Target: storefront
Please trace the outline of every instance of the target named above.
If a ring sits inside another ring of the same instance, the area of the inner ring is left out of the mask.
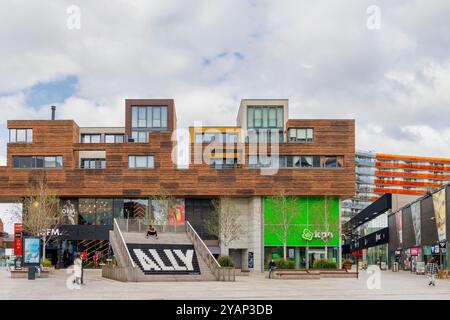
[[[339,214],[340,200],[337,198],[325,197],[299,197],[288,199],[284,210],[277,202],[275,198],[264,198],[264,262],[266,266],[271,259],[279,259],[284,257],[284,230],[287,230],[286,235],[286,247],[287,258],[295,262],[296,268],[311,268],[316,260],[323,259],[327,259],[339,263],[340,229]],[[283,215],[280,211],[285,211]]]
[[[425,196],[403,207],[389,216],[389,223],[390,237],[389,244],[391,260],[399,263],[401,269],[414,272],[418,263],[426,263],[430,258],[434,258],[441,268],[448,268],[449,264],[449,256],[447,252],[449,228],[449,224],[447,220],[449,219],[449,186]]]

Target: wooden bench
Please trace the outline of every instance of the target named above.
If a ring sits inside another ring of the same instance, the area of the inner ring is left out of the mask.
[[[291,269],[275,269],[272,274],[273,278],[284,279],[320,279],[320,272],[312,270],[300,269],[301,270]]]
[[[11,278],[27,278],[28,276],[28,268],[23,268],[19,270],[12,270],[10,271],[11,275]],[[50,272],[48,268],[44,268],[44,270],[40,272],[40,278],[48,278]],[[37,270],[36,273],[36,277],[39,277],[38,274]]]
[[[324,278],[357,278],[357,272],[351,272],[345,269],[319,269],[318,271],[320,272],[320,276]]]
[[[449,270],[439,270],[438,273],[438,279],[448,279],[449,275]]]
[[[309,279],[332,278],[357,278],[357,272],[350,272],[344,269],[312,269],[314,270],[306,269],[275,269],[273,272],[273,278],[282,279]]]

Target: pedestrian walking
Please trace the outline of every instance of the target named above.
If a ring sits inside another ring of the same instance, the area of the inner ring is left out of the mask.
[[[85,262],[88,258],[88,255],[86,250],[83,250],[83,251],[80,258],[81,258],[81,284],[84,284],[84,266]]]
[[[438,265],[433,257],[432,256],[429,260],[429,261],[426,266],[426,271],[428,276],[429,282],[428,286],[435,286],[435,283],[436,275],[438,272]]]
[[[93,257],[93,260],[95,268],[98,268],[99,255],[98,251],[96,251]]]
[[[82,262],[81,258],[79,254],[77,254],[75,259],[74,262],[74,266],[75,282],[76,284],[81,285],[82,283]]]
[[[272,277],[273,272],[276,268],[276,265],[273,259],[269,262],[268,266],[269,270],[269,279],[273,278]]]

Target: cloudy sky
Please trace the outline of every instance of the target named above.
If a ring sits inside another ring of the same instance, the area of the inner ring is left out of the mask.
[[[289,98],[291,118],[355,118],[357,122],[357,145],[359,149],[396,153],[450,157],[450,2],[446,0],[369,0],[326,1],[288,0],[266,1],[262,0],[192,1],[148,0],[45,1],[2,0],[0,6],[0,165],[5,163],[7,134],[6,119],[45,119],[50,116],[49,105],[58,105],[58,118],[75,119],[80,126],[119,126],[124,124],[124,98],[175,98],[179,127],[192,125],[197,119],[208,125],[234,125],[240,98]],[[369,29],[366,22],[374,16],[366,11],[373,4],[381,9],[379,29]],[[66,27],[73,17],[66,11],[71,4],[80,8],[80,30]]]

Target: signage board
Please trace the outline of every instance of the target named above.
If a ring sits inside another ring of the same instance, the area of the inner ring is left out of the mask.
[[[22,236],[23,228],[22,223],[15,223],[14,226],[14,254],[17,258],[17,256],[22,256]]]
[[[40,264],[41,255],[40,251],[41,247],[41,239],[37,237],[24,237],[23,240],[23,265],[26,266],[39,266]]]

